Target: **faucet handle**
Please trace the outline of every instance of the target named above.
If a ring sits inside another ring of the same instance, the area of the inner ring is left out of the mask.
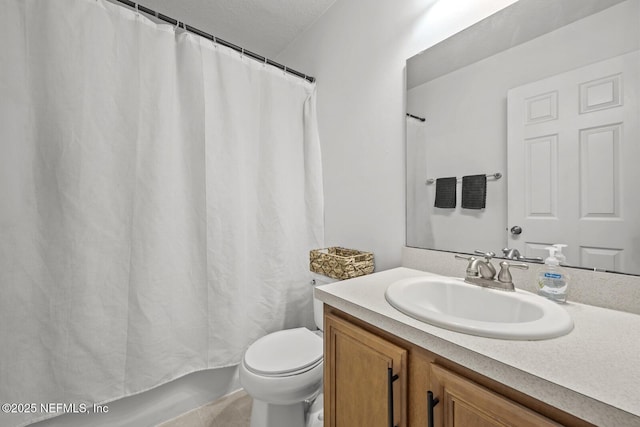
[[[535,262],[539,263],[544,261],[542,257],[529,257],[521,256],[517,258],[519,259],[517,260],[528,262]]]
[[[497,280],[502,283],[511,284],[512,286],[512,276],[509,269],[511,267],[527,270],[530,267],[526,264],[522,263],[510,263],[506,261],[499,262],[501,269],[498,275]]]
[[[485,258],[485,261],[489,262],[496,254],[493,252],[486,252],[479,250],[475,250],[474,253],[481,255]]]
[[[502,249],[505,258],[513,260],[516,260],[528,262],[541,262],[544,260],[540,257],[526,257],[521,254],[518,249],[514,248],[507,248]]]
[[[500,262],[500,266],[505,268],[508,270],[509,267],[512,267],[525,270],[529,268],[528,264],[522,263],[514,263],[505,261],[501,261],[503,262]]]

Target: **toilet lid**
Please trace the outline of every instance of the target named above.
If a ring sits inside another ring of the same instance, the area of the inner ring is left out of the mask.
[[[281,376],[312,368],[323,360],[323,339],[306,328],[302,327],[275,332],[260,338],[247,349],[244,358],[244,362],[247,369],[259,375],[274,376]]]

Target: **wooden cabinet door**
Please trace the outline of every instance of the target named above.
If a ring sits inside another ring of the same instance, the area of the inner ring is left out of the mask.
[[[324,381],[325,422],[327,427],[373,427],[406,426],[406,390],[407,354],[406,350],[331,314],[326,314],[324,322],[325,356]],[[393,420],[389,419],[393,410]],[[390,395],[392,402],[390,406]]]
[[[435,364],[431,364],[430,373],[430,380],[431,390],[439,400],[434,412],[434,426],[459,427],[467,426],[480,427],[510,426],[517,427],[536,427],[559,426],[558,424],[541,415],[479,385],[474,382],[445,369]]]

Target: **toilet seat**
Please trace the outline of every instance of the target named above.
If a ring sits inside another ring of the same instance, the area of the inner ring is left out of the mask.
[[[255,374],[268,377],[281,377],[297,375],[310,370],[322,363],[323,355],[323,339],[305,327],[274,332],[259,339],[248,348],[244,356],[244,364],[247,369]]]

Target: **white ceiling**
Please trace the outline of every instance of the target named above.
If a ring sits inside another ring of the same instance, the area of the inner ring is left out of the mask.
[[[140,4],[218,37],[271,59],[275,57],[308,28],[336,1],[334,0],[139,0]]]

